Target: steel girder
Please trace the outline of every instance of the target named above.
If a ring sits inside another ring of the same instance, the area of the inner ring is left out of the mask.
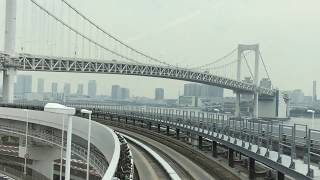
[[[164,78],[182,80],[206,84],[220,87],[236,91],[240,91],[246,93],[253,93],[257,88],[256,86],[224,77],[202,72],[195,71],[188,69],[169,66],[163,66],[147,64],[136,64],[127,62],[111,61],[99,61],[76,58],[55,57],[45,56],[38,56],[26,54],[19,54],[16,58],[11,58],[18,70],[25,71],[39,71],[62,72],[94,73],[115,74],[129,75],[144,76]],[[259,93],[260,95],[273,96],[275,95],[275,89],[258,88]],[[5,67],[7,54],[0,53],[1,68]]]

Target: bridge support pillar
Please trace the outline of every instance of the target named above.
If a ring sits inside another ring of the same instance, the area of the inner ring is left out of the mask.
[[[241,97],[240,92],[236,92],[236,96],[235,109],[235,116],[236,118],[240,118],[240,99]]]
[[[250,157],[249,158],[249,178],[250,180],[254,180],[255,178],[255,159]]]
[[[148,125],[149,130],[151,130],[152,126],[152,124],[153,123],[149,122]]]
[[[125,120],[126,125],[128,122],[128,117],[126,115]]]
[[[162,132],[161,131],[161,125],[159,124],[158,123],[157,128],[158,133]]]
[[[258,92],[255,92],[254,94],[254,98],[253,102],[254,100],[253,105],[253,118],[257,119],[259,116],[259,101],[258,103],[259,96]]]
[[[234,150],[230,148],[228,150],[228,165],[233,168],[234,166]]]
[[[285,177],[283,173],[279,171],[277,173],[277,180],[285,180]]]
[[[203,137],[202,136],[198,136],[198,147],[201,151],[202,149]]]
[[[179,141],[180,137],[180,129],[176,129],[176,137]]]
[[[14,91],[14,85],[16,70],[13,68],[9,68],[3,71],[3,101],[7,103],[13,103],[14,97],[13,93]]]
[[[217,148],[217,142],[216,141],[212,141],[212,155],[215,159],[216,158],[218,157]]]
[[[135,122],[135,118],[133,118],[132,120],[133,122],[134,127],[136,123]]]
[[[190,138],[192,146],[197,147],[199,147],[199,144],[197,135],[190,133]]]
[[[170,127],[168,126],[166,126],[166,134],[169,135],[170,131]]]
[[[187,134],[187,142],[191,144],[192,142],[191,133],[189,132],[185,133]]]
[[[28,155],[28,159],[32,159],[32,165],[28,167],[35,169],[40,173],[44,175],[51,180],[53,179],[54,169],[54,160],[59,159],[60,159],[61,148],[49,147],[45,147],[42,145],[38,147],[38,146],[29,144],[28,147],[27,153]],[[24,157],[25,151],[26,150],[24,146],[19,145],[19,157]],[[22,143],[22,140],[20,140],[20,143]]]
[[[6,0],[5,18],[5,32],[4,51],[7,53],[11,56],[15,54],[16,36],[16,17],[17,1],[15,0]],[[16,71],[11,60],[9,60],[9,64],[5,64],[9,66],[3,72],[3,101],[7,103],[13,103],[14,97],[14,84]]]

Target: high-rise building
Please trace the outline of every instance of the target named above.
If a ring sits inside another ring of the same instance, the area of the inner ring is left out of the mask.
[[[64,83],[64,89],[63,90],[64,96],[69,96],[71,92],[71,87],[70,83]]]
[[[40,78],[38,79],[37,88],[37,93],[39,94],[43,94],[44,92],[44,79]]]
[[[77,91],[77,95],[81,95],[79,96],[83,95],[83,93],[84,85],[82,84],[78,84]]]
[[[156,88],[155,91],[155,100],[163,100],[164,98],[164,89],[162,88]]]
[[[120,97],[120,92],[121,94],[120,90],[120,86],[118,85],[113,85],[112,87],[111,98],[114,100],[118,100]]]
[[[17,79],[15,86],[15,91],[14,89],[15,94],[21,96],[25,96],[27,94],[32,92],[32,76],[30,75],[19,75],[18,74]]]
[[[304,102],[305,98],[304,100],[304,94],[302,90],[301,89],[297,89],[292,91],[291,96],[290,98],[293,103],[300,103]]]
[[[88,83],[88,96],[91,97],[95,97],[96,95],[96,91],[97,87],[96,82],[95,80],[90,80]]]
[[[207,85],[202,85],[201,88],[201,92],[200,97],[206,97],[211,98],[216,97],[220,97],[222,98],[224,93],[224,89],[219,87]]]
[[[260,87],[270,89],[272,88],[271,80],[268,78],[262,78],[260,81]]]
[[[190,83],[188,84],[184,84],[184,96],[188,96],[205,97],[223,97],[223,92],[224,92],[223,88],[217,87],[216,86],[204,85],[194,83]]]
[[[127,88],[120,88],[120,99],[124,100],[129,99],[130,95],[130,90]]]
[[[313,103],[316,103],[317,101],[317,95],[316,91],[317,93],[317,88],[316,81],[313,81],[313,94],[312,99]]]
[[[184,84],[184,96],[201,96],[201,86],[200,84],[192,83],[187,83],[189,84]]]
[[[52,95],[57,95],[58,93],[58,83],[54,82],[53,82],[51,86],[51,91]]]

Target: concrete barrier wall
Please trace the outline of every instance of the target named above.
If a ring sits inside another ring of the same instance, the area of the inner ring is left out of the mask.
[[[108,162],[109,166],[104,176],[103,175],[103,180],[108,180],[112,178],[117,169],[118,162],[120,155],[120,143],[116,135],[113,130],[109,128],[94,121],[92,121],[91,142],[94,146],[98,148],[100,152],[104,155]],[[29,122],[58,129],[62,129],[62,120],[63,116],[58,114],[51,113],[42,111],[37,111],[29,110]],[[23,109],[7,108],[0,107],[0,118],[3,118],[26,122],[27,113]],[[84,118],[77,117],[73,117],[73,134],[74,134],[86,140],[88,136],[88,120]],[[65,120],[64,128],[66,131],[67,127],[68,118],[64,116]]]

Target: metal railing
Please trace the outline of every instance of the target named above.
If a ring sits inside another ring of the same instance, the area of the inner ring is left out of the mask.
[[[28,137],[33,138],[35,138],[41,141],[50,145],[54,145],[60,147],[61,149],[61,136],[57,135],[48,134],[43,131],[29,129],[28,133]],[[106,171],[108,166],[108,162],[100,155],[95,151],[96,147],[91,149],[90,158],[90,164],[97,170],[99,175],[102,176]],[[25,136],[25,129],[23,128],[19,128],[19,127],[9,123],[9,124],[5,123],[2,121],[0,121],[1,126],[0,127],[0,131],[2,131],[11,133],[16,134],[20,136]],[[86,160],[87,154],[87,148],[74,143],[72,143],[72,152],[77,155],[84,160]],[[66,138],[64,141],[65,145],[63,146],[66,147]],[[22,146],[24,146],[24,143],[22,143]]]
[[[312,162],[319,163],[314,165],[320,169],[320,130],[310,129],[305,125],[300,124],[286,125],[281,121],[258,119],[233,119],[226,115],[224,117],[220,114],[210,113],[183,111],[161,108],[142,108],[123,106],[103,106],[103,110],[98,107],[91,108],[97,113],[108,113],[123,116],[131,116],[137,119],[150,120],[160,123],[171,124],[200,133],[213,135],[214,133],[222,139],[227,138],[227,142],[232,140],[232,144],[237,144],[237,140],[242,142],[242,147],[252,150],[255,145],[256,153],[267,158],[270,156],[270,151],[277,151],[277,163],[282,163],[282,156],[287,154],[290,158],[290,163],[289,168],[295,170],[295,165],[297,157],[297,148],[302,149],[303,156],[308,168],[308,173],[305,175],[309,177],[314,177],[314,171],[311,167]],[[261,148],[265,149],[262,154]]]

